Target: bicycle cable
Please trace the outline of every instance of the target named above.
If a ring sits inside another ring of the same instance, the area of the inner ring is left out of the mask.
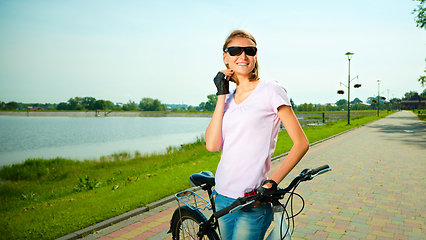
[[[295,228],[294,222],[294,218],[302,212],[305,206],[305,202],[302,196],[294,191],[296,190],[296,189],[301,182],[298,182],[289,194],[289,195],[285,204],[285,205],[278,201],[280,205],[283,209],[282,214],[280,226],[280,238],[281,240],[285,238],[289,232],[290,226],[290,220],[291,218],[292,227],[291,236],[294,232],[294,226]],[[302,205],[301,209],[295,215],[293,212],[293,205],[294,195],[295,195],[301,199]],[[284,219],[284,217],[287,221],[287,228],[286,232],[283,238],[282,230],[282,226]],[[290,202],[290,211],[291,215],[290,216],[287,210],[287,207]],[[287,217],[284,216],[287,215]]]

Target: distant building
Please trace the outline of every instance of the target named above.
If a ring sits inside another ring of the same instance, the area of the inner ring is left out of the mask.
[[[44,108],[38,107],[31,107],[27,109],[33,111],[42,110],[46,110]]]
[[[424,98],[420,95],[417,93],[414,94],[414,95],[407,100],[405,100],[401,101],[402,108],[405,109],[414,109],[425,108],[426,104],[426,98]]]
[[[176,108],[179,109],[183,108],[188,109],[188,105],[186,104],[164,104],[170,109]]]
[[[361,103],[356,103],[358,104],[368,106],[372,105],[368,103],[360,102]]]

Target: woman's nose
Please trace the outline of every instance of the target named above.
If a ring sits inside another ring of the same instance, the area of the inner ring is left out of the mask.
[[[245,51],[241,51],[243,52],[239,55],[239,59],[240,58],[246,59],[247,55],[246,55]]]

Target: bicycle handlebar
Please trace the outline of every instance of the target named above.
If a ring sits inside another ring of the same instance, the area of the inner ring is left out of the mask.
[[[297,186],[297,184],[301,182],[310,180],[317,176],[326,172],[331,171],[330,165],[325,165],[312,169],[305,169],[301,172],[299,176],[295,177],[289,185],[285,188],[278,188],[276,192],[273,194],[274,200],[282,199],[284,196],[284,194],[291,192],[292,189]],[[231,205],[220,210],[214,213],[214,215],[217,219],[229,213],[231,214],[239,210],[248,205],[253,203],[261,197],[261,195],[257,194],[256,195],[239,198],[234,201]]]
[[[330,165],[325,165],[318,167],[312,170],[312,175],[321,174],[325,172],[320,172],[325,170],[328,171],[329,171],[332,169],[328,166]]]

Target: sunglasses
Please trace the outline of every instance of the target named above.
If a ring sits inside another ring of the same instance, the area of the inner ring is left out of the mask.
[[[257,48],[255,47],[249,46],[251,47],[240,47],[236,46],[238,47],[229,47],[225,49],[225,52],[227,52],[232,56],[237,56],[241,55],[243,51],[244,51],[246,55],[251,56],[255,56],[257,52]]]

